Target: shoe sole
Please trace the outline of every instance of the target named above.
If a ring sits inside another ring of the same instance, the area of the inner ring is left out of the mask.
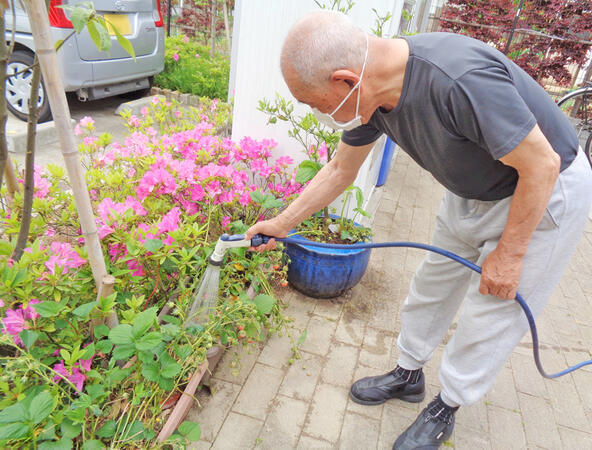
[[[369,406],[375,405],[379,405],[391,399],[397,399],[411,403],[418,403],[423,401],[425,397],[425,391],[419,394],[414,394],[406,395],[399,397],[392,397],[388,399],[376,400],[365,400],[357,398],[350,390],[349,394],[351,399],[356,403]]]

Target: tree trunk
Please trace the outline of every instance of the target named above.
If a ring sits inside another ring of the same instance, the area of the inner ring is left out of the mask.
[[[38,56],[36,55],[34,61],[29,102],[29,110],[27,128],[25,176],[23,206],[20,227],[16,245],[12,257],[15,261],[19,261],[27,244],[31,222],[33,202],[34,186],[34,172],[36,129],[39,113],[37,104],[41,75],[41,70],[38,63]]]
[[[216,6],[217,0],[212,0],[211,9],[211,27],[210,31],[211,37],[211,49],[210,56],[213,58],[215,51],[216,28]]]
[[[6,137],[7,105],[5,94],[6,92],[6,69],[9,57],[8,46],[5,39],[0,39],[0,189],[2,185],[3,177],[8,158],[8,154]],[[5,36],[5,7],[0,3],[0,35]]]
[[[229,24],[228,13],[228,9],[226,0],[222,0],[223,10],[224,23],[226,36],[228,54],[232,53],[231,52],[231,41]]]
[[[103,278],[107,274],[106,267],[97,231],[96,223],[78,152],[75,143],[68,104],[58,66],[56,54],[49,25],[48,14],[43,0],[26,0],[25,4],[32,30],[35,47],[39,56],[40,63],[45,85],[71,186],[75,203],[79,216],[88,256],[94,279],[98,289]],[[116,313],[112,312],[113,319],[112,323],[117,323]]]

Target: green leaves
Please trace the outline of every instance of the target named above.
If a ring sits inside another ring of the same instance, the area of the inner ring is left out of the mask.
[[[257,308],[257,311],[262,314],[266,314],[270,313],[276,301],[274,298],[266,294],[258,294],[253,300]]]
[[[190,442],[198,441],[201,436],[201,432],[200,425],[197,423],[188,421],[184,421],[178,428],[178,432]]]
[[[96,435],[101,438],[109,438],[113,436],[114,436],[117,427],[117,423],[113,420],[109,420],[97,431]]]
[[[45,318],[49,318],[54,316],[58,314],[66,305],[62,303],[59,303],[51,301],[43,301],[43,302],[32,305],[39,315]]]
[[[89,34],[93,41],[96,47],[101,51],[108,51],[111,47],[112,43],[110,34],[106,27],[102,22],[97,20],[98,21],[90,21],[87,23],[87,27]]]
[[[82,305],[73,310],[72,313],[82,319],[86,319],[89,317],[90,313],[95,307],[97,305],[97,301],[92,301],[90,302]]]
[[[322,167],[320,163],[313,161],[305,160],[300,163],[295,179],[296,183],[304,184],[312,179],[318,172]]]
[[[9,439],[18,439],[23,437],[29,434],[29,426],[25,424],[21,423],[11,423],[4,425],[0,425],[0,440]]]
[[[135,56],[135,52],[131,43],[128,39],[121,35],[119,31],[113,24],[109,22],[111,28],[114,32],[116,36],[116,38],[118,42],[121,46],[134,60],[135,61],[136,60]]]
[[[54,406],[54,401],[53,397],[49,392],[43,391],[35,397],[33,399],[31,402],[27,416],[28,416],[28,420],[36,424],[41,423],[44,419],[48,417],[53,410]]]
[[[142,351],[147,351],[152,349],[162,342],[162,334],[159,332],[150,332],[137,341],[135,345],[137,350]]]
[[[31,330],[25,329],[19,333],[19,336],[25,345],[27,349],[30,349],[33,345],[39,336],[39,333],[36,332]]]
[[[164,244],[162,240],[158,239],[147,239],[144,244],[144,246],[146,250],[153,253],[157,251],[164,246]]]
[[[276,199],[273,195],[268,193],[264,194],[259,191],[252,191],[249,195],[252,200],[263,208],[266,209],[280,208],[284,204],[280,199]]]
[[[42,391],[36,395],[31,400],[31,396],[36,390],[34,387],[30,392],[29,396],[20,402],[5,408],[0,413],[0,440],[9,439],[18,439],[29,435],[32,431],[29,425],[36,425],[41,423],[50,415],[54,408],[54,398],[48,391]]]
[[[153,326],[156,324],[156,308],[151,308],[137,315],[133,323],[132,333],[133,337],[137,339],[149,330]]]
[[[128,324],[121,324],[112,329],[109,333],[109,338],[114,344],[119,345],[132,344],[133,340],[132,326]]]

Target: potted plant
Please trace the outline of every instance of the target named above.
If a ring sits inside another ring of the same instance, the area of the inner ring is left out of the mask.
[[[370,249],[356,249],[348,250],[323,249],[305,244],[309,241],[348,244],[371,241],[372,231],[356,222],[358,216],[370,216],[363,208],[363,194],[359,187],[353,185],[347,188],[340,200],[339,209],[327,207],[301,223],[294,231],[298,238],[303,240],[301,245],[288,244],[285,251],[290,259],[288,271],[288,280],[293,287],[309,296],[316,298],[331,298],[339,296],[359,282],[366,270],[370,254]],[[310,113],[300,116],[294,113],[294,104],[277,94],[274,101],[261,100],[258,109],[269,116],[268,123],[273,125],[279,120],[290,123],[289,135],[302,145],[306,158],[299,164],[295,181],[304,185],[311,180],[324,165],[332,160],[342,133],[326,128]],[[347,217],[346,212],[350,202],[354,202],[351,217]]]

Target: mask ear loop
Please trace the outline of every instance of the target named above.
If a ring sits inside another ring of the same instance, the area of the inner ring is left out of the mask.
[[[366,45],[367,43],[366,50],[364,60],[358,84],[358,91],[356,108],[356,112],[355,117],[358,117],[359,104],[361,91],[361,83],[366,65],[369,48],[369,41],[368,36],[369,35],[365,34],[366,40]]]
[[[356,108],[356,118],[358,114],[359,105],[360,91],[360,87],[366,64],[367,60],[369,45],[368,35],[365,33],[366,41],[366,50],[362,68],[359,81],[356,84],[350,91],[342,101],[335,109],[332,113],[328,114],[332,117],[345,103],[349,98],[354,91],[354,90],[358,89],[357,103]]]

